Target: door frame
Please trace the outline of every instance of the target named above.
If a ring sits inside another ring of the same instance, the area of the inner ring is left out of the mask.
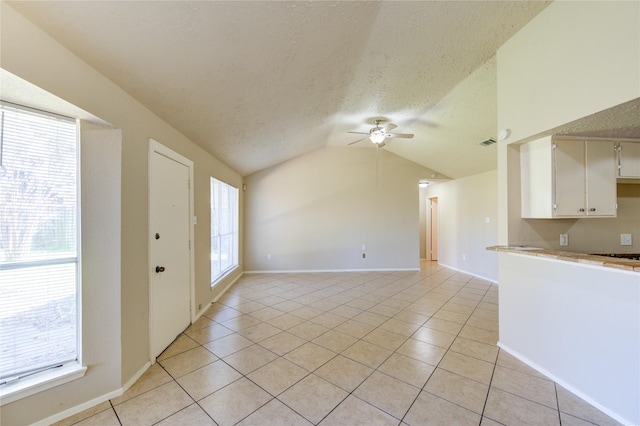
[[[427,234],[426,241],[427,260],[433,261],[434,254],[433,245],[433,241],[436,240],[436,261],[439,261],[439,224],[438,195],[426,197],[426,215],[427,217],[425,229]],[[434,213],[433,215],[434,204],[436,212],[435,217],[435,233],[434,230]]]
[[[154,232],[151,228],[151,164],[153,155],[158,154],[177,162],[188,168],[189,176],[189,248],[189,270],[190,304],[190,322],[194,323],[196,314],[195,303],[195,271],[194,248],[194,224],[195,220],[194,209],[194,166],[193,161],[181,155],[151,138],[149,139],[148,162],[148,213],[147,217],[148,225],[148,278],[149,300],[149,351],[151,364],[155,363],[156,357],[153,353],[154,328],[152,311],[153,307],[153,289],[152,280],[153,276],[151,273],[153,267],[151,258],[152,242],[151,236]]]

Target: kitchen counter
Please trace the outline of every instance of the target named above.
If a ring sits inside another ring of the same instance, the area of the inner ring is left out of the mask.
[[[492,251],[515,253],[532,256],[556,259],[566,261],[586,264],[636,272],[640,273],[640,261],[627,259],[602,256],[581,253],[544,249],[532,247],[520,246],[492,246],[485,249]]]

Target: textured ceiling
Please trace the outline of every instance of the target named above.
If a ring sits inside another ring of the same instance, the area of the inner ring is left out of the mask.
[[[496,134],[496,50],[549,3],[545,1],[390,1],[386,2],[178,1],[30,1],[10,4],[197,144],[245,175],[327,145],[344,146],[358,138],[346,131],[368,131],[374,118],[382,117],[398,125],[397,132],[416,134],[413,140],[394,140],[384,148],[453,179],[497,168],[496,150],[477,145]],[[374,145],[365,141],[346,149]]]

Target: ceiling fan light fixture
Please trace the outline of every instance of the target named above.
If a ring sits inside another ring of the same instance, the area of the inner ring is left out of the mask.
[[[385,135],[384,134],[376,133],[372,133],[369,138],[373,143],[378,144],[382,143],[385,139]]]

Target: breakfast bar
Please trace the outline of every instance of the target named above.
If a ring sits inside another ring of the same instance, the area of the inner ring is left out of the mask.
[[[527,247],[495,246],[486,248],[499,253],[499,346],[623,424],[640,425],[640,261]]]

